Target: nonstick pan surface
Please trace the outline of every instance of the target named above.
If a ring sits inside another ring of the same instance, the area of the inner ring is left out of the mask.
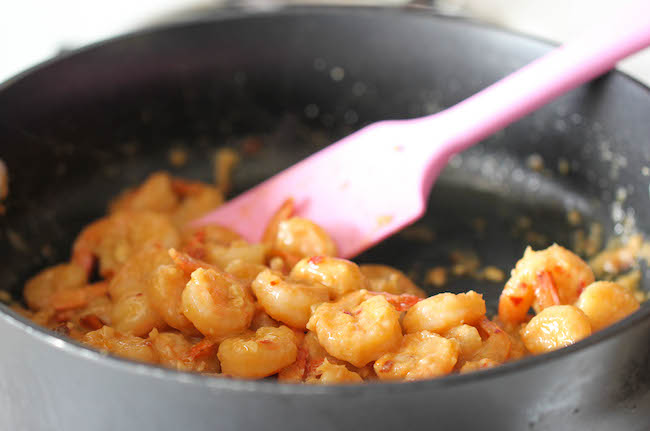
[[[394,9],[291,8],[264,13],[225,12],[141,32],[102,43],[52,61],[14,79],[0,88],[0,155],[9,167],[11,190],[6,215],[0,218],[0,286],[19,298],[23,281],[42,267],[68,259],[70,243],[81,227],[102,214],[110,197],[159,169],[202,180],[212,179],[210,157],[219,146],[248,149],[251,137],[262,143],[260,151],[246,155],[234,175],[235,193],[239,193],[370,121],[425,115],[452,105],[551,49],[548,44],[471,23]],[[463,429],[467,428],[510,429],[645,429],[650,420],[650,309],[646,303],[636,315],[569,348],[482,372],[415,383],[333,387],[296,386],[205,378],[105,357],[40,329],[0,305],[0,424],[2,429],[263,429]],[[449,265],[451,250],[474,250],[483,263],[509,271],[533,238],[537,249],[555,242],[571,247],[573,233],[597,220],[607,234],[649,231],[650,97],[648,89],[617,72],[567,95],[452,160],[434,188],[427,213],[417,226],[434,233],[433,242],[411,233],[398,234],[358,258],[359,262],[385,263],[402,269],[423,285],[427,268]],[[503,285],[461,277],[443,287],[452,292],[473,289],[483,293],[492,312]],[[170,164],[168,154],[173,147],[188,150],[189,163],[179,169]],[[569,225],[566,214],[575,209],[584,216],[580,227]],[[531,153],[540,156],[546,168],[539,172],[529,165]],[[521,230],[522,219],[533,227]]]

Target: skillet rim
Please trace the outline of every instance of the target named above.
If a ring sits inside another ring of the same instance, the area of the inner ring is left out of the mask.
[[[630,330],[638,324],[650,320],[650,301],[646,301],[635,313],[607,328],[568,347],[541,355],[531,356],[493,368],[466,374],[451,374],[433,379],[413,382],[388,382],[345,385],[312,385],[281,383],[267,380],[252,380],[206,377],[196,373],[187,372],[141,363],[100,352],[71,339],[65,339],[27,319],[0,303],[0,322],[8,324],[34,338],[71,355],[129,373],[176,383],[202,386],[206,389],[223,391],[304,396],[326,396],[334,393],[349,396],[362,395],[371,390],[373,394],[384,395],[396,392],[404,393],[441,390],[449,387],[498,378],[503,375],[524,372],[539,364],[558,360],[575,352],[585,350]],[[148,34],[213,22],[252,18],[267,18],[275,16],[309,14],[334,15],[342,13],[369,14],[387,13],[418,17],[423,19],[455,21],[454,25],[478,27],[486,31],[500,33],[534,42],[549,48],[558,45],[550,41],[462,17],[444,15],[412,7],[350,6],[283,6],[269,10],[248,10],[240,8],[225,8],[209,12],[190,13],[175,19],[156,24],[98,41],[61,54],[33,66],[0,83],[0,93],[15,83],[49,66],[113,43]],[[650,88],[638,80],[619,70],[614,70],[605,74],[619,76],[646,92],[650,99]]]

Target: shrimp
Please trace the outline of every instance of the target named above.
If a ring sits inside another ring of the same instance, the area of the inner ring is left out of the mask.
[[[288,198],[288,199],[284,201],[280,207],[274,214],[269,221],[266,227],[262,238],[262,242],[271,245],[274,243],[277,236],[279,223],[290,218],[294,214],[295,210],[294,202],[292,198]]]
[[[225,268],[225,272],[230,274],[248,284],[252,283],[262,271],[268,268],[264,265],[253,263],[247,262],[243,260],[239,259],[235,259],[229,263]]]
[[[591,324],[588,317],[578,308],[571,305],[559,305],[549,307],[543,310],[531,319],[522,332],[522,339],[526,347],[531,353],[536,354],[544,353],[570,345],[592,334]]]
[[[198,259],[203,259],[207,253],[206,248],[212,245],[228,246],[237,241],[242,241],[243,239],[238,233],[228,228],[216,225],[208,225],[193,229],[188,230],[183,233],[181,250]]]
[[[179,233],[167,216],[159,213],[144,211],[120,211],[99,220],[86,227],[77,238],[73,246],[72,261],[83,267],[88,275],[92,271],[95,261],[99,260],[99,273],[104,278],[111,278],[130,257],[149,245],[158,244],[165,248],[176,247],[180,241]]]
[[[470,361],[480,361],[484,359],[488,359],[496,363],[503,363],[509,359],[512,351],[512,341],[509,335],[495,323],[484,317],[478,322],[477,326],[481,335],[484,340],[481,346],[473,356]]]
[[[254,300],[245,286],[228,274],[212,268],[199,268],[191,273],[191,278],[182,293],[182,312],[204,336],[217,340],[242,333],[250,326],[255,310]]]
[[[290,382],[294,383],[303,382],[311,378],[315,378],[317,373],[317,369],[326,359],[330,364],[343,365],[347,363],[328,354],[326,350],[321,346],[315,333],[309,330],[303,337],[299,345],[298,353],[295,362],[283,369],[278,374],[278,380],[281,382]]]
[[[104,281],[73,289],[62,290],[53,294],[51,298],[51,305],[56,311],[60,311],[85,307],[94,299],[106,295],[108,291],[108,283]]]
[[[329,354],[360,368],[377,359],[384,354],[397,348],[400,344],[402,337],[402,333],[399,321],[399,312],[381,295],[376,295],[362,301],[355,306],[344,299],[339,302],[322,304],[315,309],[307,325],[307,329],[316,332],[319,342]]]
[[[460,349],[457,340],[448,339],[429,331],[424,330],[419,332],[405,335],[397,351],[384,354],[374,364],[374,369],[380,380],[405,380],[409,381],[427,379],[447,374],[453,370],[459,356]]]
[[[249,329],[254,331],[262,327],[276,327],[281,326],[279,322],[269,316],[262,307],[258,303],[256,306],[256,310],[251,323]]]
[[[220,373],[220,365],[216,353],[216,345],[200,342],[194,345],[186,338],[181,334],[170,332],[160,332],[155,328],[149,335],[148,340],[157,355],[160,364],[167,367],[179,370],[212,373]]]
[[[150,342],[142,338],[127,334],[123,334],[111,327],[107,326],[103,326],[102,328],[88,333],[83,337],[82,341],[100,350],[105,351],[123,357],[137,361],[156,364],[158,360],[156,353],[152,347]]]
[[[74,290],[82,287],[86,284],[87,276],[83,267],[73,263],[57,265],[44,270],[26,282],[23,292],[24,299],[31,310],[38,311],[50,306],[52,296],[59,292],[69,290]]]
[[[458,343],[459,351],[458,362],[463,363],[470,360],[479,350],[482,346],[483,342],[478,330],[474,327],[469,325],[463,324],[450,329],[443,334],[446,339],[453,339]]]
[[[329,291],[330,299],[337,300],[347,293],[364,289],[369,289],[369,283],[356,264],[350,261],[338,258],[323,256],[316,256],[300,260],[293,268],[290,273],[290,278],[297,281],[309,284],[313,284],[318,283],[326,286]]]
[[[179,205],[179,198],[174,191],[172,185],[173,179],[167,172],[155,172],[150,175],[139,187],[127,190],[119,195],[110,205],[110,212],[127,211],[150,211],[162,213],[170,213]]]
[[[312,307],[329,300],[328,288],[318,283],[310,284],[297,283],[286,279],[279,273],[266,269],[259,274],[252,284],[252,289],[259,303],[271,317],[297,329],[305,329],[311,315]]]
[[[158,244],[152,244],[142,249],[130,257],[110,281],[108,291],[113,303],[111,318],[112,324],[117,331],[140,336],[146,335],[154,328],[163,329],[166,322],[153,306],[148,295],[148,286],[150,282],[150,277],[159,266],[173,263],[166,250]]]
[[[263,244],[250,244],[243,240],[241,236],[232,230],[218,226],[206,226],[196,230],[185,236],[181,250],[194,258],[199,259],[223,269],[225,269],[232,261],[239,260],[248,263],[260,265],[264,263],[268,247]]]
[[[225,339],[219,346],[217,354],[221,364],[222,372],[227,375],[254,379],[266,377],[275,374],[296,360],[298,350],[294,332],[285,326],[275,327],[264,327],[259,329],[254,333],[246,333],[240,336]]]
[[[313,374],[306,379],[306,383],[313,384],[344,384],[359,383],[363,382],[362,377],[356,372],[348,370],[348,368],[343,365],[339,365],[329,362],[326,357],[321,364],[315,369]]]
[[[295,256],[299,259],[304,257],[317,256],[337,256],[337,247],[325,230],[313,222],[303,218],[293,217],[286,220],[280,221],[277,226],[277,233],[274,239],[272,249],[286,255]]]
[[[598,331],[620,320],[633,313],[640,308],[639,302],[630,291],[612,282],[601,281],[590,284],[580,295],[575,306],[582,310],[589,319],[591,323],[593,331]]]
[[[184,227],[191,221],[198,218],[204,214],[222,204],[224,200],[223,194],[218,188],[198,182],[194,182],[177,179],[174,179],[172,183],[173,190],[182,198],[178,206],[171,215],[174,224],[180,228]]]
[[[370,290],[377,292],[384,292],[396,295],[407,294],[422,298],[427,298],[426,292],[419,288],[402,272],[394,268],[384,265],[366,264],[359,267],[360,271],[368,279],[370,286]]]
[[[182,293],[190,279],[186,273],[176,266],[172,264],[162,265],[155,269],[148,280],[146,292],[150,303],[152,307],[163,319],[168,325],[186,334],[192,335],[196,335],[197,331],[194,326],[182,312]]]
[[[468,361],[463,364],[459,371],[462,374],[470,372],[479,371],[479,370],[492,368],[501,364],[499,363],[487,358],[477,360],[473,361]]]
[[[464,324],[474,325],[486,314],[485,302],[480,294],[473,291],[459,294],[442,293],[420,301],[409,309],[403,319],[403,326],[406,333],[412,333],[426,330],[442,334],[454,327]]]
[[[538,313],[548,306],[574,303],[583,289],[588,285],[594,282],[594,275],[590,267],[576,255],[559,245],[555,244],[547,249],[535,252],[529,246],[525,252],[523,258],[518,261],[511,275],[502,292],[499,303],[499,317],[503,322],[518,323],[524,321],[531,306]]]

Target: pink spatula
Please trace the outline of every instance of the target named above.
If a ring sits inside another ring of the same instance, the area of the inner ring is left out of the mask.
[[[235,198],[195,222],[195,225],[218,224],[230,227],[252,241],[259,241],[269,219],[287,198],[294,198],[297,215],[313,220],[327,230],[336,242],[342,257],[352,257],[413,222],[423,215],[430,189],[449,158],[566,92],[610,70],[618,61],[650,44],[650,0],[629,2],[614,17],[589,31],[580,38],[562,46],[466,100],[440,113],[419,119],[381,122],[370,125],[322,150]]]

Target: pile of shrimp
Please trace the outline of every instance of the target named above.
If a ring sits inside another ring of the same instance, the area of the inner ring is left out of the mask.
[[[482,295],[472,291],[460,294],[442,293],[429,297],[400,271],[384,265],[360,265],[337,257],[337,246],[323,229],[309,220],[294,216],[293,202],[288,199],[270,220],[260,243],[252,244],[225,227],[216,226],[188,229],[188,222],[222,203],[222,193],[215,186],[182,180],[161,171],[150,176],[141,186],[127,191],[114,200],[107,215],[84,228],[74,242],[70,262],[47,268],[25,283],[24,300],[29,309],[14,307],[41,325],[100,350],[137,361],[214,376],[260,379],[275,376],[279,382],[322,384],[429,379],[455,372],[462,373],[493,367],[528,355],[546,352],[572,344],[639,309],[639,302],[629,290],[611,282],[596,282],[589,266],[573,253],[557,245],[541,251],[528,250],[516,265],[501,295],[498,315],[488,319]]]

